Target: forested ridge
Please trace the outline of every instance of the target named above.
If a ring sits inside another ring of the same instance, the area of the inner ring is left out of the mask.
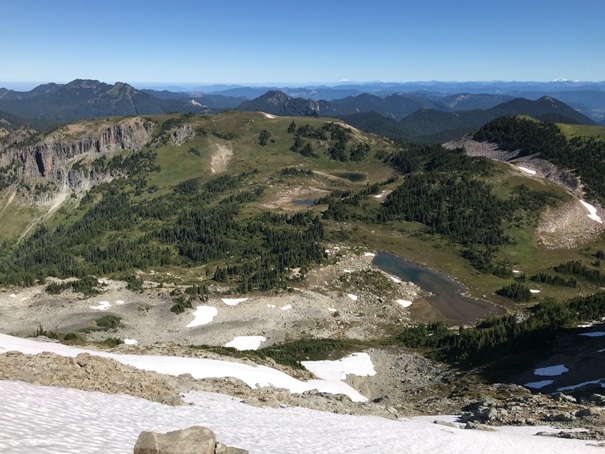
[[[519,156],[525,156],[539,153],[539,156],[563,168],[570,169],[583,181],[588,197],[605,203],[605,181],[602,177],[605,173],[605,141],[590,137],[573,137],[568,139],[555,124],[521,117],[505,116],[496,119],[480,128],[474,135],[475,140],[497,144],[501,149],[509,151],[519,151]]]

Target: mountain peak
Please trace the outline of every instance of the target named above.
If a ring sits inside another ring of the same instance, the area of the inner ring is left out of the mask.
[[[102,84],[103,83],[98,80],[86,79],[76,79],[72,81],[65,85],[66,88],[95,88]]]

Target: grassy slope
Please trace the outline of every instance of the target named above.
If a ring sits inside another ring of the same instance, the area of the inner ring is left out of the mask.
[[[589,138],[593,138],[601,140],[605,140],[605,126],[576,125],[574,124],[565,124],[557,123],[557,125],[566,137],[568,139],[575,137]]]

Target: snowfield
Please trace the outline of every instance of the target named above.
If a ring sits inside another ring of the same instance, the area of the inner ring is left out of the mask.
[[[446,427],[434,424],[435,417],[418,417],[402,420],[389,420],[377,417],[342,415],[299,408],[264,408],[250,407],[231,397],[218,394],[194,392],[186,395],[186,400],[193,404],[174,407],[159,404],[134,397],[32,385],[18,382],[0,381],[0,395],[11,397],[3,399],[0,415],[0,452],[8,454],[130,454],[140,432],[144,430],[163,432],[200,425],[212,428],[220,442],[259,454],[296,454],[335,453],[360,454],[443,453],[456,454],[495,453],[570,454],[595,452],[594,443],[534,436],[535,432],[549,430],[541,427],[503,427],[491,432]],[[454,421],[455,417],[438,417],[443,420]]]
[[[271,386],[288,389],[294,393],[302,393],[306,391],[316,389],[321,392],[348,395],[353,401],[360,402],[368,400],[353,388],[340,380],[326,380],[316,379],[305,381],[298,380],[285,373],[266,366],[253,366],[236,362],[215,360],[200,358],[190,358],[163,356],[114,354],[101,351],[86,350],[55,343],[42,342],[0,334],[0,352],[15,350],[27,354],[35,354],[43,352],[51,352],[64,356],[74,357],[83,352],[102,357],[111,358],[121,363],[135,367],[139,369],[177,376],[189,372],[195,379],[210,378],[232,377],[239,378],[252,388]]]
[[[194,320],[185,326],[188,328],[204,325],[210,323],[213,319],[218,313],[218,311],[215,307],[211,306],[198,306],[192,315],[194,315]]]
[[[355,353],[342,359],[334,361],[302,361],[301,364],[308,370],[320,378],[330,381],[334,381],[345,380],[348,374],[353,374],[359,376],[372,376],[376,374],[373,364],[370,357],[367,353]]]
[[[222,302],[227,305],[231,306],[235,306],[239,304],[248,300],[248,298],[234,298],[232,299],[222,299]]]
[[[585,208],[589,211],[589,214],[587,215],[589,218],[594,220],[599,223],[602,223],[602,219],[598,216],[597,211],[597,209],[593,206],[582,200],[580,200],[580,201]]]
[[[107,301],[100,301],[97,306],[90,306],[90,309],[97,310],[105,311],[109,309],[111,306],[111,304]]]
[[[240,351],[249,350],[257,350],[264,341],[268,340],[263,336],[236,336],[233,340],[226,344],[225,343],[225,347],[231,347],[236,349]]]
[[[543,376],[558,376],[569,371],[569,370],[565,365],[561,364],[562,365],[555,365],[542,368],[538,368],[534,370],[534,375]]]
[[[518,170],[519,169],[524,172],[531,175],[536,175],[537,173],[536,171],[525,167],[518,166]]]
[[[455,421],[455,416],[437,416],[392,420],[371,416],[352,416],[292,407],[282,408],[265,408],[251,407],[232,397],[213,393],[192,392],[185,395],[185,400],[192,404],[173,407],[134,397],[35,385],[10,381],[0,381],[1,408],[0,415],[0,452],[8,454],[131,454],[139,433],[144,430],[163,432],[199,425],[210,427],[222,443],[246,449],[253,453],[299,454],[312,453],[384,454],[417,453],[496,453],[569,454],[594,452],[594,442],[533,436],[536,432],[553,430],[545,427],[500,427],[491,432],[464,429],[433,424],[434,419]],[[95,355],[112,358],[139,368],[172,374],[191,373],[195,378],[230,376],[239,377],[251,386],[271,384],[300,392],[310,388],[331,392],[345,392],[354,397],[364,397],[340,380],[348,374],[374,375],[374,366],[366,353],[351,355],[338,361],[305,362],[305,366],[326,379],[303,382],[267,367],[204,359],[110,354],[106,352],[88,351]],[[54,343],[47,343],[0,334],[0,352],[16,350],[28,354],[49,351],[66,356],[74,356],[85,350]]]

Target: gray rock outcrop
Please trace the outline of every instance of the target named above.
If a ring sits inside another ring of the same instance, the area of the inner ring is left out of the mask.
[[[94,169],[74,168],[74,164],[81,156],[90,155],[94,158],[105,153],[123,150],[139,150],[151,141],[154,123],[139,117],[131,117],[109,124],[95,124],[82,127],[78,124],[68,125],[50,133],[33,145],[8,140],[0,145],[0,168],[5,168],[4,172],[9,177],[19,180],[25,180],[33,178],[46,180],[55,184],[57,188],[65,187],[75,191],[92,185],[96,182],[104,180],[103,176],[95,174]],[[89,181],[93,184],[84,184],[83,180]]]
[[[169,432],[165,434],[144,431],[139,436],[134,448],[134,454],[245,454],[249,451],[231,447],[216,442],[216,437],[213,431],[203,426],[194,426],[186,429]]]
[[[95,356],[85,353],[78,354],[76,358],[66,357],[46,352],[35,355],[28,355],[18,352],[8,352],[0,356],[0,380],[18,380],[41,385],[67,387],[88,391],[97,391],[112,394],[126,394],[169,405],[180,405],[182,401],[179,391],[179,378],[167,375],[144,371],[120,363],[112,359]]]

